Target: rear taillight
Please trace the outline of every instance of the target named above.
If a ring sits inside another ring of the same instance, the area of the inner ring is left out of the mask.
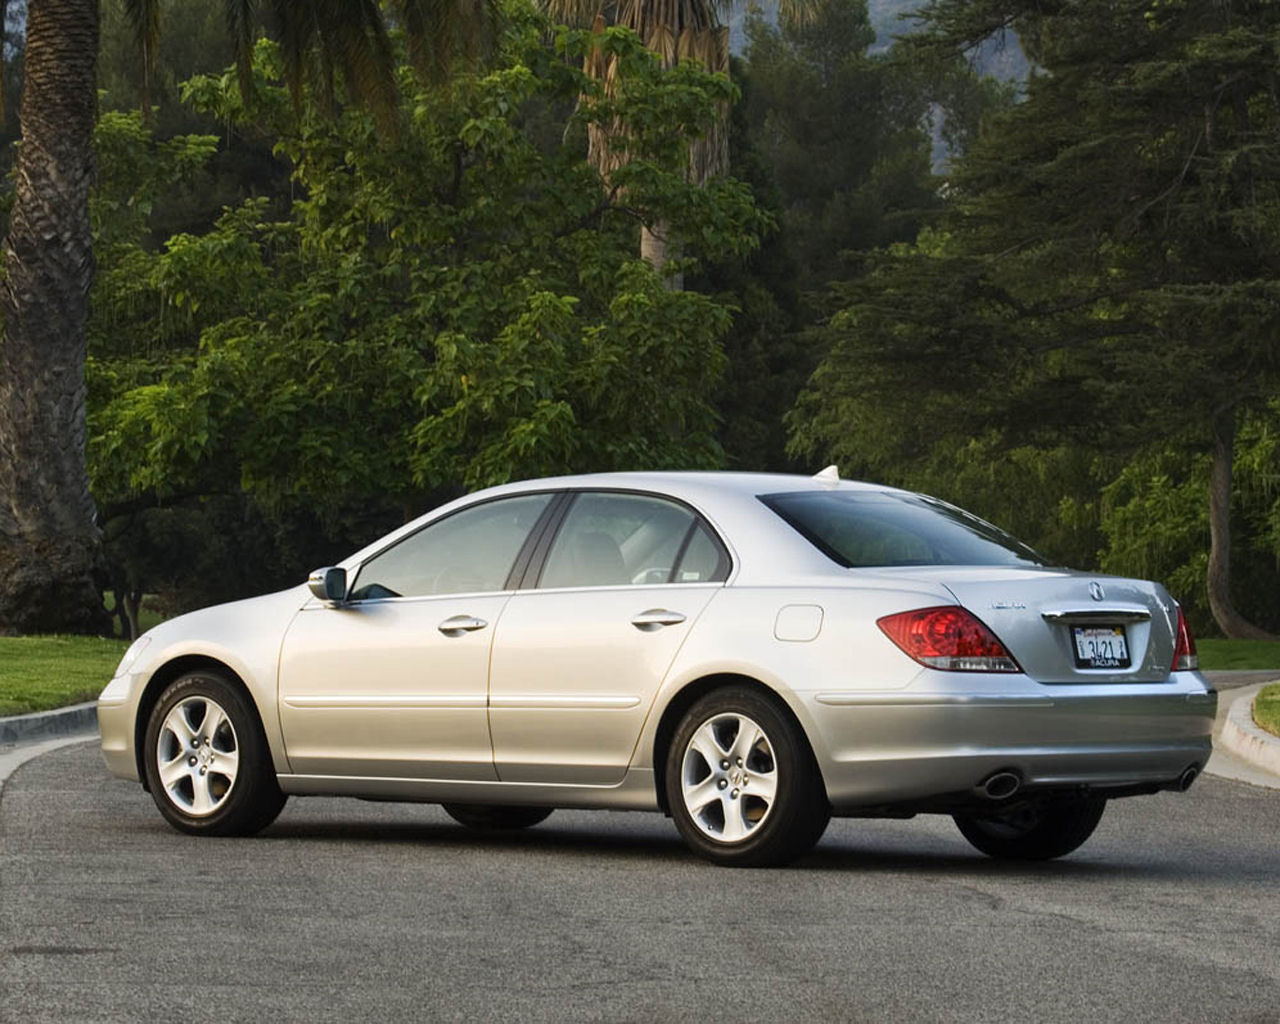
[[[1194,670],[1198,668],[1198,659],[1194,637],[1190,630],[1181,606],[1177,610],[1176,642],[1171,671],[1179,671]]]
[[[983,622],[960,606],[943,606],[914,610],[883,617],[877,620],[877,625],[898,647],[914,660],[928,667],[950,671],[1019,672],[1020,668],[1008,650]]]

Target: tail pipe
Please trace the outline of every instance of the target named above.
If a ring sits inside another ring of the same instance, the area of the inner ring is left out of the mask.
[[[1185,769],[1178,779],[1177,786],[1178,790],[1182,792],[1187,791],[1198,776],[1200,772],[1200,765],[1192,765]]]
[[[986,798],[995,801],[1004,800],[1014,795],[1022,787],[1022,778],[1018,772],[1007,769],[1002,769],[991,774],[976,787],[977,791]]]

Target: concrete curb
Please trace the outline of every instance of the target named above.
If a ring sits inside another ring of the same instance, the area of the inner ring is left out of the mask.
[[[0,797],[2,797],[7,780],[16,770],[28,762],[47,753],[71,745],[93,742],[95,735],[88,733],[81,733],[73,736],[31,741],[14,747],[0,750]]]
[[[84,733],[88,734],[97,731],[97,701],[92,701],[52,711],[0,718],[0,745],[8,745]]]
[[[1256,692],[1243,695],[1232,702],[1222,725],[1220,740],[1225,747],[1238,757],[1264,770],[1280,776],[1280,738],[1274,736],[1257,726],[1252,717],[1252,707]]]

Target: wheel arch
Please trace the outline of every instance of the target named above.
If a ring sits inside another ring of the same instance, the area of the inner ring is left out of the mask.
[[[741,686],[754,690],[775,704],[781,713],[789,718],[802,737],[826,796],[826,783],[808,731],[790,704],[778,690],[750,675],[732,672],[717,672],[691,680],[673,695],[664,708],[655,730],[652,753],[656,796],[660,810],[665,814],[670,815],[666,792],[666,771],[669,748],[680,722],[689,709],[702,697],[718,689],[730,686]]]
[[[139,778],[144,789],[148,789],[144,759],[146,734],[151,715],[165,689],[180,677],[193,671],[204,670],[216,674],[241,691],[246,701],[257,717],[257,723],[265,738],[265,730],[261,710],[241,675],[223,661],[208,655],[188,654],[176,657],[165,663],[154,671],[139,699],[134,720],[134,756]]]

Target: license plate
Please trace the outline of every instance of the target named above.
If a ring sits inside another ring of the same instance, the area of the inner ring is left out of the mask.
[[[1112,668],[1126,668],[1130,666],[1130,658],[1123,626],[1086,627],[1076,626],[1072,628],[1075,649],[1076,667],[1093,669]]]

